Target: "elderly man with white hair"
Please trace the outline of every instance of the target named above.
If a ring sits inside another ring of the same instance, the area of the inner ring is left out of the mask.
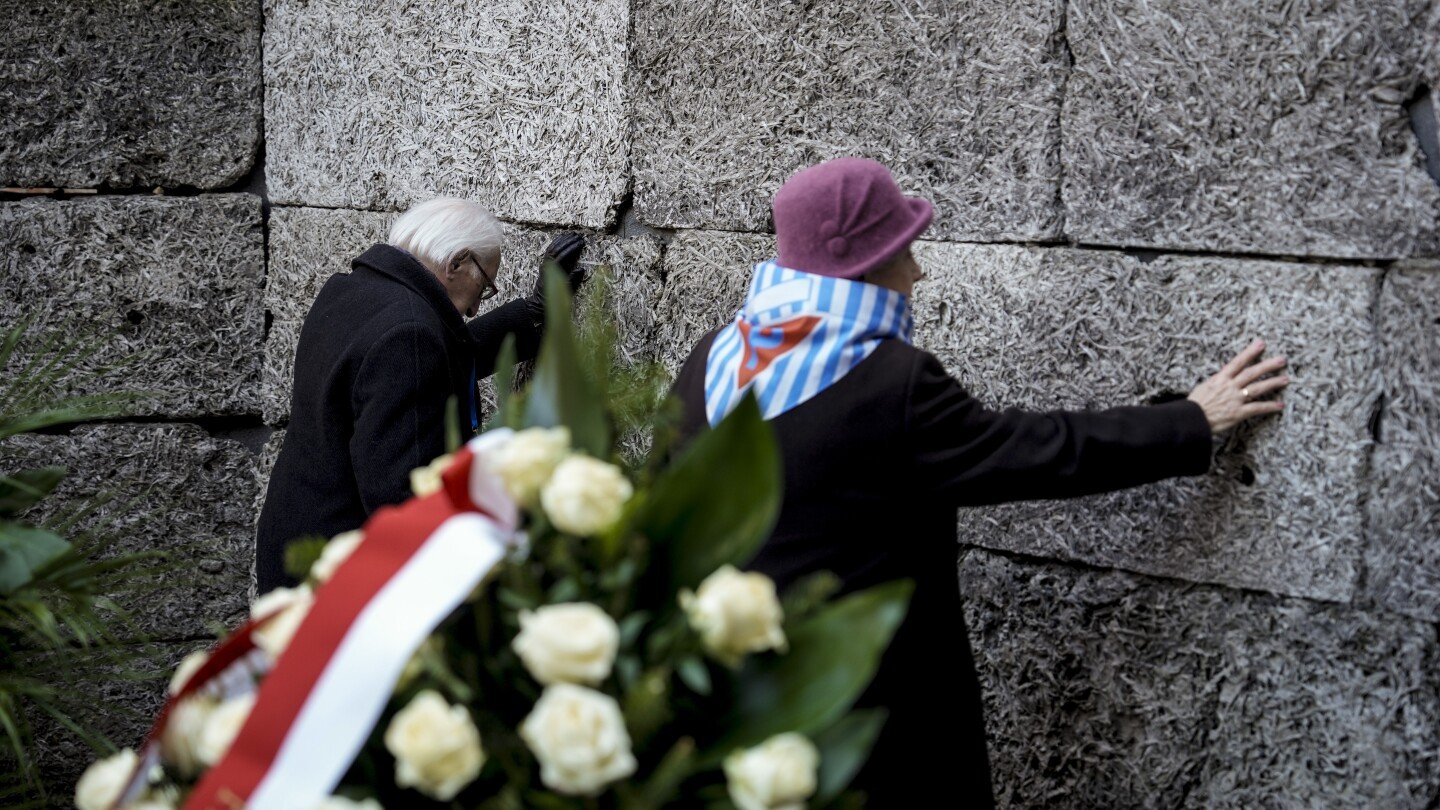
[[[258,527],[257,572],[261,593],[288,581],[283,563],[284,546],[295,538],[314,535],[327,537],[359,527],[377,508],[403,500],[409,494],[408,473],[445,452],[447,402],[456,398],[462,437],[478,429],[477,381],[492,374],[504,337],[515,336],[518,360],[532,359],[538,351],[544,316],[543,282],[530,293],[476,318],[480,302],[497,294],[502,237],[501,224],[483,207],[467,200],[439,198],[416,205],[395,220],[387,244],[376,244],[352,262],[352,272],[333,275],[324,285],[305,320],[297,347],[290,421],[270,482]],[[541,259],[557,261],[575,290],[583,277],[577,263],[584,244],[581,235],[565,232],[552,241]]]

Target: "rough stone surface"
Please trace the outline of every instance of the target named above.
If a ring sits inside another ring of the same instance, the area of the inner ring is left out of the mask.
[[[102,536],[116,540],[99,551],[102,555],[160,549],[168,553],[175,568],[155,582],[157,588],[138,604],[129,606],[141,631],[151,633],[158,640],[179,640],[210,636],[218,626],[232,626],[246,611],[249,573],[253,564],[253,508],[258,490],[254,455],[238,442],[212,438],[201,429],[187,425],[116,424],[76,428],[69,436],[17,436],[0,445],[0,464],[5,470],[57,463],[70,471],[55,495],[44,503],[43,520],[78,508],[100,496],[111,497],[88,521],[105,521]]]
[[[743,304],[755,264],[774,255],[774,238],[769,236],[718,232],[680,232],[669,244],[665,256],[665,285],[659,304],[657,345],[661,358],[672,372],[677,372],[696,344],[706,333],[729,322]]]
[[[1182,396],[1255,337],[1267,337],[1272,354],[1290,357],[1292,379],[1284,415],[1249,423],[1221,438],[1210,474],[1107,495],[961,511],[961,538],[983,546],[1209,582],[1343,601],[1351,597],[1357,578],[1368,421],[1378,396],[1372,314],[1380,272],[1364,268],[1165,255],[1149,261],[1114,251],[922,244],[916,254],[930,278],[916,287],[917,344],[935,353],[968,390],[990,407],[1087,409]]]
[[[1066,235],[1081,242],[1210,250],[1355,257],[1387,257],[1434,253],[1440,248],[1440,187],[1428,177],[1403,105],[1421,83],[1440,84],[1434,45],[1440,41],[1440,12],[1424,0],[1366,0],[1257,4],[1242,0],[1090,0],[1068,4],[1067,38],[1075,60],[1065,93],[1063,153]]]
[[[280,429],[274,431],[262,449],[256,463],[257,479],[256,496],[252,511],[253,521],[253,529],[252,536],[258,540],[258,529],[259,519],[267,493],[268,484],[286,435],[286,430]],[[258,595],[258,575],[252,560],[247,583],[248,601],[253,602]]]
[[[0,11],[9,31],[0,43],[0,140],[0,185],[85,187],[184,186],[212,189],[228,186],[248,174],[260,142],[261,88],[260,49],[261,9],[253,0],[164,1],[100,0],[72,3],[49,0],[3,0]]]
[[[350,271],[350,261],[373,244],[385,239],[392,217],[388,215],[361,211],[277,207],[271,210],[269,221],[269,261],[264,300],[271,321],[265,341],[262,383],[260,396],[264,418],[268,424],[278,424],[288,420],[294,372],[294,356],[304,319],[325,281],[333,274]]]
[[[1045,564],[1024,564],[982,551],[971,551],[961,561],[960,584],[984,696],[995,791],[1001,807],[1366,807],[1425,808],[1438,776],[1435,755],[1440,708],[1434,673],[1437,648],[1434,627],[1398,617],[1382,617],[1308,602],[1152,581],[1118,572],[1092,572]]]
[[[31,318],[30,334],[38,348],[47,337],[92,337],[104,346],[69,378],[69,390],[76,393],[143,391],[147,396],[135,406],[138,413],[176,417],[256,413],[264,321],[261,303],[264,273],[264,249],[259,198],[236,194],[179,198],[128,196],[69,202],[37,200],[0,204],[0,323],[11,324]],[[11,360],[23,365],[29,355]]]
[[[169,678],[180,661],[193,650],[206,648],[211,642],[186,642],[144,645],[130,675],[144,676],[139,680],[124,676],[112,666],[97,666],[93,672],[82,673],[79,687],[90,695],[90,699],[76,707],[75,719],[102,734],[118,747],[139,747],[161,707]],[[85,769],[100,756],[73,734],[47,718],[37,718],[35,755],[46,784],[53,792],[49,807],[74,808],[74,786]]]
[[[1379,301],[1377,317],[1381,354],[1382,385],[1386,395],[1379,431],[1379,441],[1372,457],[1367,509],[1365,572],[1362,596],[1375,604],[1420,618],[1440,621],[1440,563],[1434,550],[1440,547],[1440,261],[1395,268],[1387,274]]]
[[[1063,4],[1042,0],[1007,3],[963,3],[931,0],[903,5],[772,2],[698,4],[681,0],[640,0],[635,3],[631,61],[636,206],[643,220],[656,226],[767,230],[771,195],[789,174],[816,161],[852,154],[876,158],[890,166],[907,192],[927,196],[938,205],[931,238],[1040,239],[1059,236],[1059,108],[1066,64],[1062,35]]]
[[[628,185],[628,140],[624,78],[629,8],[623,0],[577,0],[540,4],[511,0],[497,3],[466,0],[420,3],[392,0],[360,7],[345,0],[266,0],[265,56],[267,179],[275,203],[395,210],[426,197],[445,195],[481,199],[501,216],[521,221],[602,227],[610,223]]]
[[[371,212],[306,208],[277,208],[271,213],[270,270],[265,302],[273,318],[265,349],[264,414],[272,425],[288,420],[294,356],[303,320],[325,280],[335,273],[348,271],[350,259],[386,237],[392,215]],[[653,360],[657,308],[662,280],[660,264],[661,242],[651,235],[628,238],[590,234],[581,265],[591,270],[600,265],[610,266],[612,281],[608,304],[615,318],[623,361]],[[485,311],[533,291],[539,268],[539,258],[554,232],[506,224],[499,277],[501,293],[481,308]],[[493,409],[493,391],[487,398],[488,409]],[[582,290],[582,307],[589,298]]]

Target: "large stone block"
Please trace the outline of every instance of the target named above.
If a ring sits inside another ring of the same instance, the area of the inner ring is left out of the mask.
[[[63,385],[72,393],[145,391],[136,412],[174,417],[257,413],[263,330],[264,247],[259,199],[248,194],[177,197],[127,196],[68,202],[37,200],[0,204],[0,323],[13,324],[28,317],[36,347],[42,338],[91,336],[103,344],[98,352],[66,377]],[[28,359],[29,355],[11,360],[10,373]]]
[[[154,589],[135,597],[116,596],[133,614],[139,628],[159,640],[183,640],[207,636],[219,625],[233,626],[244,614],[248,601],[248,583],[254,555],[253,512],[257,489],[255,456],[238,442],[214,438],[195,426],[117,424],[76,428],[69,436],[17,436],[0,445],[0,463],[7,470],[51,464],[63,465],[69,471],[59,490],[42,504],[41,520],[103,500],[98,509],[84,522],[107,542],[97,551],[101,556],[151,550],[166,551],[174,567],[152,583]]]
[[[184,186],[212,189],[228,186],[248,174],[260,142],[261,90],[260,47],[261,9],[253,0],[141,2],[137,0],[89,0],[80,4],[45,0],[4,0],[0,5],[9,32],[0,43],[0,109],[7,111],[0,123],[0,185],[89,187]]]
[[[744,302],[755,264],[774,256],[774,238],[770,236],[701,231],[680,233],[668,244],[665,256],[665,285],[659,305],[657,340],[661,358],[672,372],[677,372],[694,347],[705,334],[730,322]]]
[[[961,537],[978,545],[1189,579],[1341,601],[1351,598],[1357,577],[1369,417],[1378,398],[1372,313],[1380,272],[1366,268],[1175,256],[1144,259],[1113,251],[921,244],[916,253],[931,278],[916,287],[917,344],[935,353],[968,389],[989,407],[1088,409],[1182,396],[1256,336],[1268,339],[1271,354],[1288,356],[1293,381],[1284,415],[1251,422],[1222,437],[1210,474],[1076,500],[1015,504],[961,512]]]
[[[1386,276],[1377,311],[1384,404],[1377,426],[1378,442],[1371,460],[1367,508],[1364,598],[1382,607],[1434,621],[1440,619],[1440,563],[1435,550],[1440,547],[1440,262],[1393,268]]]
[[[1433,671],[1437,646],[1434,627],[1420,622],[1288,599],[1154,581],[1122,573],[1084,571],[1047,564],[1024,564],[982,551],[971,551],[961,561],[960,582],[984,697],[995,791],[1001,807],[1365,807],[1422,808],[1440,787],[1434,750],[1440,742],[1440,699]]]
[[[392,215],[372,212],[305,208],[277,208],[271,213],[270,272],[265,301],[273,318],[266,343],[263,401],[266,420],[274,424],[288,420],[294,356],[304,318],[323,284],[332,274],[349,271],[349,261],[374,243],[386,239]],[[622,360],[653,360],[657,305],[662,282],[659,240],[651,235],[628,238],[591,234],[580,265],[591,270],[602,264],[611,268],[608,307],[614,316]],[[542,251],[554,234],[550,231],[507,224],[498,280],[502,293],[482,306],[482,313],[517,297],[528,295],[535,287]],[[593,285],[582,288],[581,303],[587,302]]]
[[[682,0],[644,0],[635,3],[631,63],[636,207],[644,222],[662,226],[767,230],[771,195],[788,175],[809,164],[846,154],[873,157],[890,166],[907,192],[926,196],[938,205],[933,238],[1041,239],[1059,236],[1059,109],[1066,65],[1062,32],[1063,4],[1042,0],[1009,3],[966,3],[941,0],[903,6],[754,1],[702,5]]]
[[[420,3],[392,0],[362,7],[340,0],[266,0],[265,47],[267,178],[272,199],[278,203],[395,210],[424,197],[447,195],[482,199],[503,217],[522,221],[603,227],[610,223],[628,185],[628,165],[624,78],[629,9],[624,0],[568,0],[552,3],[466,0]]]
[[[1420,83],[1440,84],[1433,53],[1440,38],[1440,17],[1431,4],[1414,0],[1367,0],[1258,4],[1242,0],[1087,0],[1068,4],[1067,37],[1075,62],[1066,88],[1063,149],[1066,235],[1081,242],[1190,249],[1354,257],[1387,257],[1434,253],[1440,246],[1440,187],[1426,175],[1418,143],[1410,129],[1404,104]]]

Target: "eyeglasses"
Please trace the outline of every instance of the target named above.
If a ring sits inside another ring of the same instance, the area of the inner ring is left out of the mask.
[[[486,272],[476,256],[471,252],[467,251],[464,255],[456,259],[457,268],[466,261],[473,262],[485,285],[477,300],[483,301],[494,297],[500,292],[497,282]]]

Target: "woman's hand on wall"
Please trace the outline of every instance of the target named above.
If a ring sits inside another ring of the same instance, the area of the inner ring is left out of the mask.
[[[1257,401],[1286,387],[1290,382],[1289,376],[1278,373],[1287,365],[1284,356],[1261,360],[1265,347],[1264,341],[1257,339],[1237,355],[1217,373],[1199,385],[1187,397],[1201,406],[1213,432],[1217,433],[1228,429],[1245,420],[1282,411],[1285,404],[1277,399]]]

